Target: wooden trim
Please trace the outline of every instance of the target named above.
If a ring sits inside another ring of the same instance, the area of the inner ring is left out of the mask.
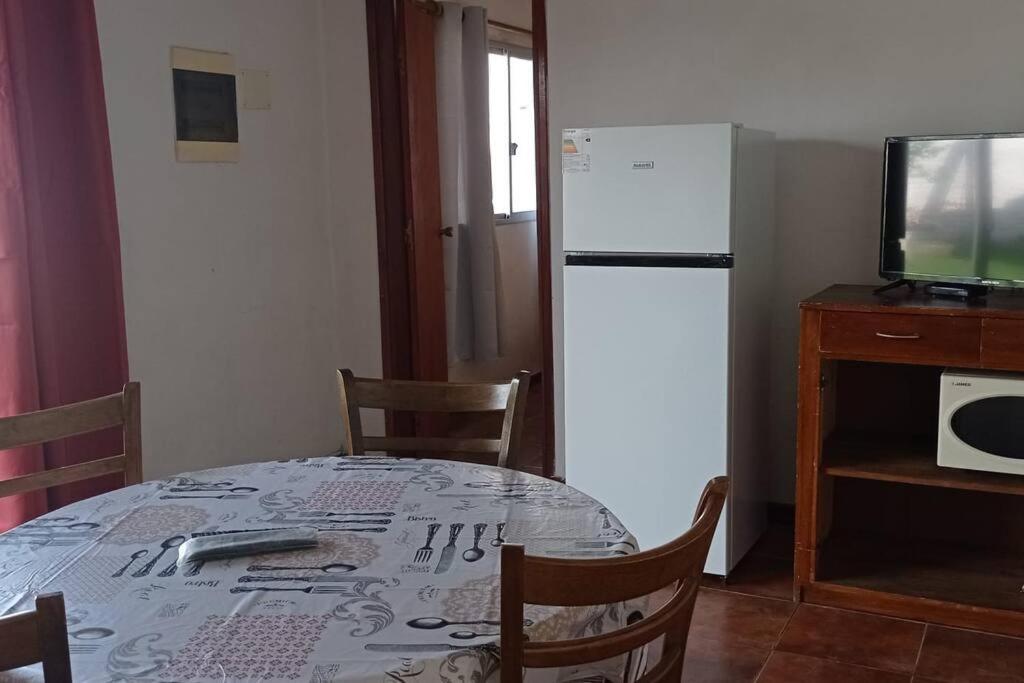
[[[503,22],[488,19],[487,21],[488,25],[499,30],[531,36],[533,32],[529,29],[527,29],[514,25]]]
[[[382,369],[385,379],[412,379],[411,287],[405,237],[406,214],[404,176],[405,153],[403,144],[401,95],[399,81],[397,30],[394,3],[366,0],[366,8],[374,165],[380,311],[381,317]],[[411,415],[387,411],[386,416],[386,433],[394,435],[412,435],[414,429]]]
[[[1024,613],[1011,610],[1003,610],[943,601],[928,598],[890,593],[863,588],[833,584],[826,582],[812,582],[804,587],[803,598],[809,603],[875,613],[899,618],[924,621],[956,627],[1000,633],[1024,638]]]
[[[796,519],[795,540],[794,592],[799,597],[801,588],[812,580],[812,560],[817,547],[816,523],[818,511],[817,491],[820,483],[821,419],[821,366],[818,352],[820,333],[820,312],[802,309],[800,313],[801,317],[798,366],[798,399],[796,509],[810,511],[806,514],[798,514]]]
[[[399,72],[405,157],[406,237],[410,278],[412,379],[424,381],[446,381],[448,377],[447,328],[445,309],[444,274],[436,89],[435,45],[434,41],[435,17],[420,11],[409,11],[413,0],[400,0],[397,4],[397,24],[399,28]],[[416,434],[439,435],[445,427],[444,422],[427,416],[416,416]]]
[[[489,20],[487,28],[488,37],[490,44],[505,44],[520,48],[532,52],[533,40],[531,31],[523,29],[499,22],[494,22]]]
[[[544,452],[543,471],[545,476],[553,476],[555,472],[554,392],[553,324],[552,311],[552,267],[550,215],[549,137],[548,86],[547,82],[548,60],[546,17],[546,0],[532,0],[535,127],[535,147],[537,194],[537,235],[540,324],[542,339],[543,370]]]

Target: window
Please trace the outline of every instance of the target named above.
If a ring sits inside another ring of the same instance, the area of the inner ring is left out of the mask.
[[[489,81],[490,145],[492,176],[492,195],[493,209],[498,219],[513,222],[535,219],[536,201],[533,78],[532,55],[528,49],[491,44],[489,59]]]

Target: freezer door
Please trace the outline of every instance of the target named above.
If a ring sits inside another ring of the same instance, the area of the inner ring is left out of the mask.
[[[642,548],[651,548],[682,534],[689,526],[703,486],[710,478],[728,473],[729,330],[732,269],[710,269],[565,266],[564,277],[565,464],[567,482],[601,501],[637,536]],[[705,570],[723,575],[726,571],[725,510]]]
[[[576,134],[571,147],[589,155],[589,165],[563,166],[564,251],[712,253],[732,253],[731,222],[734,127],[730,124],[594,128],[582,135]]]

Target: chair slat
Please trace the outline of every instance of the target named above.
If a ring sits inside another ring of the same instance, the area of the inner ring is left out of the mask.
[[[61,592],[37,596],[34,611],[27,611],[0,618],[0,672],[23,667],[41,662],[45,681],[49,683],[68,683],[72,681],[65,608]]]
[[[479,412],[504,410],[508,399],[509,384],[450,383],[370,380],[359,378],[357,382],[357,394],[356,401],[359,407],[424,412]]]
[[[17,613],[0,618],[0,642],[4,643],[0,650],[0,671],[5,671],[16,668],[27,666],[41,661],[42,656],[39,644],[36,613],[31,611]]]
[[[122,395],[121,393],[66,406],[62,406],[10,417],[0,418],[0,451],[18,447],[29,446],[118,426],[124,423]]]
[[[697,581],[689,581],[680,586],[669,600],[653,614],[635,623],[614,632],[614,640],[605,634],[564,641],[532,642],[524,644],[523,664],[527,667],[573,666],[621,655],[651,642],[667,631],[670,625],[679,619],[681,613],[691,608],[697,587]]]
[[[8,496],[52,487],[123,471],[126,469],[126,456],[122,454],[72,465],[15,477],[0,481],[0,498]]]
[[[362,437],[365,451],[415,452],[419,451],[428,452],[444,452],[460,454],[467,453],[497,453],[501,446],[501,440],[497,439],[477,438],[433,437]]]

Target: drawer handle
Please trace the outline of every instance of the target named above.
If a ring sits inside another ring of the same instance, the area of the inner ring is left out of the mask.
[[[911,340],[920,339],[921,335],[917,333],[905,334],[895,334],[880,332],[875,332],[877,337],[888,339],[905,340]]]

